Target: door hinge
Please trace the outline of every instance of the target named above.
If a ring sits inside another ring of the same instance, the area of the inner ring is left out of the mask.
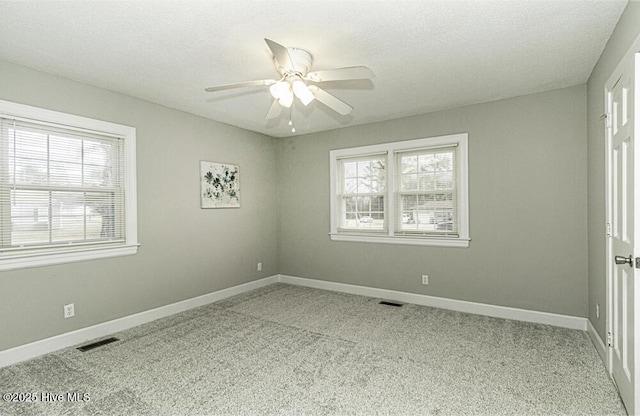
[[[608,332],[607,335],[607,345],[608,347],[612,347],[613,337],[611,332]]]
[[[612,120],[611,113],[603,113],[600,118],[603,119],[605,119],[606,125],[607,129],[608,128],[612,127]]]

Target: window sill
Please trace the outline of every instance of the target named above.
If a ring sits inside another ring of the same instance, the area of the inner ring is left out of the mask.
[[[140,244],[131,244],[129,245],[123,245],[100,247],[65,249],[50,251],[44,251],[28,253],[14,254],[0,256],[0,271],[4,271],[27,268],[69,263],[136,254]]]
[[[342,234],[330,233],[331,241],[337,241],[358,242],[392,244],[407,245],[430,246],[468,248],[470,239],[468,238],[424,237],[391,236],[385,235]]]

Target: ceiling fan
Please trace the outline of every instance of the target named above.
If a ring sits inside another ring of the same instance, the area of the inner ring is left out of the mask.
[[[270,119],[278,117],[284,108],[291,108],[296,97],[306,106],[314,99],[341,115],[348,115],[353,109],[350,105],[315,85],[322,82],[367,79],[375,77],[373,71],[365,66],[356,66],[316,71],[310,72],[313,60],[311,53],[303,49],[284,46],[270,39],[264,38],[266,43],[272,53],[275,67],[282,78],[250,81],[221,85],[205,88],[206,92],[213,92],[236,88],[256,86],[270,86],[270,92],[274,99],[271,106],[266,114],[265,118]]]

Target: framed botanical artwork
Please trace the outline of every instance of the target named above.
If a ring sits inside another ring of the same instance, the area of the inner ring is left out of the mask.
[[[201,196],[201,208],[240,208],[239,170],[237,165],[204,161],[200,161],[200,168]]]

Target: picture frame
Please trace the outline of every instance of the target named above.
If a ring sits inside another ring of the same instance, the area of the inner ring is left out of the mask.
[[[200,196],[202,209],[217,208],[240,208],[240,200],[239,167],[233,164],[204,161],[200,161]]]

